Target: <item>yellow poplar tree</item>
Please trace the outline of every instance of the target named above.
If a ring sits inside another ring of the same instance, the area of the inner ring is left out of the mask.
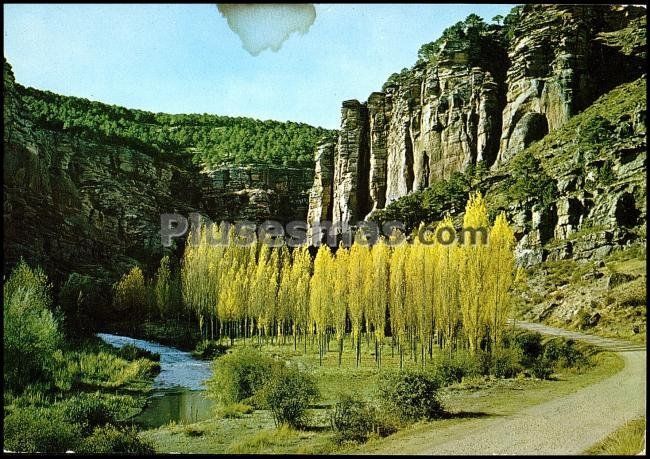
[[[511,302],[509,296],[510,289],[513,284],[515,275],[515,263],[514,250],[515,240],[513,230],[508,224],[504,213],[500,213],[497,217],[489,233],[489,267],[488,288],[489,296],[487,294],[489,322],[492,342],[496,346],[500,341],[510,310]]]
[[[487,242],[480,236],[480,231],[488,231],[488,224],[487,211],[484,199],[479,192],[471,195],[466,207],[463,224],[464,240],[462,244],[462,259],[460,273],[460,291],[463,329],[469,342],[470,352],[475,353],[479,348],[481,340],[484,336],[487,324],[486,291],[489,262],[489,253]],[[477,235],[476,240],[472,241],[470,235],[472,231]]]
[[[356,365],[359,366],[361,357],[361,338],[360,336],[365,304],[367,303],[366,299],[364,295],[367,291],[365,284],[368,277],[365,272],[368,266],[367,261],[370,254],[368,244],[358,243],[357,239],[363,237],[362,233],[358,231],[349,253],[348,272],[348,302],[352,331],[352,339],[355,344],[356,350]]]
[[[348,299],[349,292],[348,283],[348,268],[350,260],[350,252],[341,244],[338,249],[335,257],[333,261],[332,278],[332,282],[331,318],[338,344],[338,359],[339,367],[341,364],[344,338],[345,334]]]
[[[291,272],[293,285],[292,314],[293,321],[294,349],[296,349],[297,343],[297,336],[300,330],[303,334],[306,348],[308,326],[309,322],[309,309],[310,301],[309,292],[311,273],[311,257],[307,246],[302,246],[294,249],[292,255],[292,267]]]
[[[433,274],[433,290],[436,294],[432,297],[434,305],[434,312],[436,319],[436,328],[440,339],[451,353],[453,343],[455,342],[457,329],[461,316],[459,289],[459,264],[461,256],[461,250],[454,239],[450,244],[442,244],[437,241],[432,247],[432,257],[435,268]],[[449,231],[453,231],[453,221],[447,216],[436,228],[436,235],[443,234],[450,234]]]
[[[331,252],[327,245],[321,245],[318,251],[314,261],[313,275],[310,284],[310,318],[314,325],[318,336],[319,352],[320,363],[322,364],[324,335],[327,326],[330,321],[329,318],[330,305],[332,300],[332,283],[331,275],[333,262]]]
[[[390,290],[389,268],[390,258],[390,249],[383,240],[380,240],[372,247],[370,260],[372,264],[372,281],[370,291],[368,307],[368,314],[370,321],[373,325],[375,340],[375,353],[378,367],[381,365],[381,349],[384,337],[386,322],[386,312],[388,305]]]
[[[406,340],[407,314],[408,303],[405,266],[409,248],[407,243],[403,243],[393,248],[390,264],[390,300],[389,307],[391,328],[391,332],[394,338],[396,338],[400,355],[400,369],[403,364],[403,346]]]

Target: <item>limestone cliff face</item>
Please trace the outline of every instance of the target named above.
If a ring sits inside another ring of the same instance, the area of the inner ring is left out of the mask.
[[[507,73],[507,103],[503,112],[503,124],[498,161],[505,160],[548,133],[562,126],[574,115],[588,106],[599,96],[624,81],[629,80],[636,63],[610,46],[605,46],[597,39],[599,34],[620,28],[642,12],[637,9],[603,6],[537,6],[525,7],[509,49],[510,66]]]
[[[645,104],[646,82],[639,80],[615,89],[575,118],[555,135],[549,136],[533,148],[548,173],[555,180],[557,197],[551,206],[543,208],[533,198],[511,203],[503,209],[511,216],[520,235],[516,251],[520,263],[529,266],[545,260],[576,259],[600,259],[616,248],[645,239],[647,187],[646,178],[647,170]],[[603,138],[601,142],[584,142],[585,132],[573,132],[571,123],[582,127],[591,126],[602,119],[603,112],[613,117],[612,121],[602,121]],[[497,183],[487,194],[503,191],[504,184]],[[526,222],[531,222],[528,228]]]
[[[334,221],[353,222],[366,218],[370,213],[411,192],[423,189],[436,180],[447,178],[454,172],[481,161],[492,164],[497,155],[500,130],[500,88],[489,71],[463,63],[463,56],[443,61],[437,66],[416,71],[410,79],[402,84],[388,87],[386,92],[373,92],[365,104],[355,101],[345,101],[342,108],[342,120],[332,173],[334,180]],[[324,212],[314,209],[309,218]]]
[[[3,176],[4,269],[10,268],[22,257],[31,264],[43,266],[54,283],[59,285],[71,271],[86,274],[109,285],[137,262],[148,271],[152,270],[165,252],[160,239],[160,214],[179,213],[186,216],[191,212],[199,212],[214,221],[246,219],[258,222],[268,219],[287,221],[306,218],[308,203],[308,190],[312,183],[313,170],[262,166],[235,167],[204,171],[192,163],[189,152],[171,152],[162,159],[136,148],[74,136],[63,130],[47,129],[35,124],[23,104],[10,66],[4,62],[4,111]]]
[[[362,218],[368,205],[368,175],[369,161],[368,110],[366,104],[362,104],[355,100],[343,102],[342,113],[342,122],[335,155],[333,181],[334,185],[332,219],[334,223],[347,222]]]
[[[211,217],[232,222],[244,219],[258,223],[267,220],[276,220],[284,223],[294,220],[303,220],[307,214],[309,203],[309,189],[312,184],[314,171],[310,169],[262,165],[248,165],[246,166],[231,166],[201,171],[202,181],[200,208]]]
[[[308,209],[310,213],[307,216],[308,221],[314,222],[323,221],[331,221],[332,217],[333,191],[333,169],[334,154],[336,146],[336,139],[327,138],[322,140],[317,147],[315,162],[315,166],[314,181],[310,191]]]
[[[622,45],[620,39],[640,30],[644,9],[635,7],[603,6],[525,5],[510,29],[494,27],[488,29],[474,47],[445,41],[433,61],[421,62],[386,83],[383,92],[373,92],[366,103],[347,101],[343,103],[341,127],[331,171],[324,171],[329,162],[318,163],[318,176],[332,176],[333,221],[353,223],[365,219],[397,199],[481,162],[492,169],[506,165],[513,155],[565,125],[575,115],[587,108],[599,97],[622,83],[634,80],[643,74],[645,34],[630,46]],[[538,226],[553,229],[542,229],[541,234],[525,231],[523,244],[539,247],[542,239],[565,238],[592,215],[603,216],[591,197],[579,197],[559,191],[562,196],[552,209],[529,209],[519,217],[531,219]],[[328,200],[311,199],[308,217],[310,225],[330,214],[323,207]],[[568,180],[579,195],[580,185],[554,171],[559,187]],[[311,196],[322,196],[324,187],[317,182]],[[633,30],[627,31],[636,21],[640,24]]]
[[[192,205],[199,202],[199,192],[190,169],[181,164],[164,164],[137,150],[75,138],[60,132],[38,129],[20,105],[20,100],[9,93],[12,100],[12,115],[5,129],[3,164],[4,172],[4,207],[3,212],[5,269],[22,257],[30,263],[42,265],[55,283],[65,281],[65,274],[76,271],[105,280],[121,275],[135,260],[154,263],[163,253],[160,237],[160,214],[172,212],[186,213],[197,208]]]

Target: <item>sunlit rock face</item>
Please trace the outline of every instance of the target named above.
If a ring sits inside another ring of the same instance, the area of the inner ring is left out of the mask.
[[[322,199],[311,199],[308,220],[311,225],[331,214],[333,221],[355,224],[398,199],[475,165],[483,164],[495,174],[492,179],[496,184],[508,177],[508,161],[515,154],[560,128],[610,90],[643,75],[645,61],[644,8],[626,6],[526,5],[509,33],[503,29],[491,28],[475,44],[445,41],[434,59],[419,63],[388,81],[381,92],[373,92],[366,102],[350,101],[343,102],[340,133],[333,151],[333,161],[317,161],[317,176],[334,178],[330,189],[318,178],[311,194]],[[615,231],[572,242],[573,234],[602,220],[611,228],[628,213],[634,216],[631,227],[645,220],[639,204],[646,187],[639,181],[645,164],[639,132],[646,132],[640,110],[629,115],[630,121],[621,120],[635,142],[620,162],[614,156],[608,163],[620,177],[620,181],[605,185],[598,179],[603,162],[597,159],[588,164],[582,177],[569,167],[549,170],[551,177],[557,184],[559,198],[551,207],[542,208],[534,201],[513,203],[507,211],[510,218],[521,221],[518,233],[518,258],[526,263],[564,257],[587,258],[597,253],[605,253],[630,238],[629,230]],[[567,241],[545,251],[542,246],[554,240]],[[561,156],[561,144],[548,154]],[[629,140],[616,140],[622,145]]]

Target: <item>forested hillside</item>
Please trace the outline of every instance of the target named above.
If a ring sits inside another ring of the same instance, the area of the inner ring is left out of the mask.
[[[205,114],[173,114],[155,113],[110,105],[81,98],[64,96],[49,92],[16,85],[24,103],[40,127],[60,130],[91,140],[107,141],[115,145],[144,149],[152,154],[167,154],[191,148],[196,162],[209,168],[223,164],[265,164],[301,167],[313,165],[313,151],[318,140],[328,130],[301,123],[268,120],[264,121],[243,117],[233,117]]]

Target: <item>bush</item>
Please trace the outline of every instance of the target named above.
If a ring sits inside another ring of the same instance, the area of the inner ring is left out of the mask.
[[[117,353],[119,356],[129,361],[133,361],[139,359],[146,359],[154,361],[160,361],[160,355],[141,348],[135,346],[131,344],[127,344],[119,349]]]
[[[259,401],[263,407],[271,410],[276,426],[285,423],[292,427],[302,427],[307,421],[307,407],[319,397],[319,393],[314,377],[294,367],[277,363],[273,365],[270,378],[261,389],[259,395]]]
[[[543,353],[542,336],[539,332],[529,332],[527,331],[514,336],[514,347],[518,348],[522,353],[521,362],[525,367],[531,367]]]
[[[202,359],[213,359],[221,356],[226,354],[230,346],[220,344],[216,341],[210,340],[204,340],[199,342],[196,347],[192,354],[194,357]]]
[[[458,351],[450,355],[446,353],[436,362],[435,369],[436,374],[441,384],[446,386],[456,383],[461,382],[464,377],[472,376],[476,376],[483,373],[477,358],[466,352],[462,351]]]
[[[561,338],[557,338],[549,341],[545,344],[543,358],[555,364],[561,368],[566,368],[579,367],[587,363],[587,359],[581,351],[575,347],[575,342],[571,339],[565,340]]]
[[[95,428],[92,434],[84,439],[76,452],[83,453],[125,453],[138,454],[142,455],[155,453],[153,446],[147,442],[139,438],[136,430],[132,428],[126,429],[121,429],[111,425],[106,425],[108,426]]]
[[[64,418],[71,423],[79,424],[84,434],[87,435],[91,433],[95,427],[103,426],[109,423],[114,423],[116,420],[108,404],[98,394],[81,393],[66,400],[60,404]]]
[[[114,286],[114,292],[113,305],[116,310],[127,313],[141,313],[149,310],[149,297],[147,289],[145,285],[144,275],[139,267],[133,267],[130,271],[123,276]]]
[[[338,443],[353,442],[357,442],[361,443],[366,441],[373,432],[381,437],[386,436],[398,431],[394,421],[383,415],[373,406],[367,402],[360,399],[360,395],[356,394],[340,394],[330,417],[330,421],[332,428],[335,432],[334,440]]]
[[[553,362],[543,356],[541,356],[534,361],[531,366],[531,371],[534,376],[540,379],[549,379],[552,374],[553,374],[555,365]]]
[[[89,276],[73,272],[68,277],[65,283],[61,286],[58,296],[58,301],[64,316],[64,328],[67,334],[77,336],[81,334],[85,335],[91,333],[92,327],[92,319],[91,309],[99,300],[96,287]]]
[[[249,414],[253,413],[254,409],[249,405],[241,403],[233,403],[224,406],[219,409],[218,414],[223,418],[239,418],[245,414]]]
[[[374,431],[376,423],[376,411],[365,402],[359,399],[359,394],[341,394],[335,405],[330,419],[332,428],[335,432],[335,441],[339,443],[350,442],[365,442],[368,438],[369,434]]]
[[[208,394],[215,400],[224,405],[243,401],[247,399],[251,399],[264,384],[269,379],[274,360],[255,349],[246,347],[215,360],[213,366],[214,371],[212,378],[207,382]]]
[[[383,373],[379,382],[379,392],[380,398],[387,411],[396,415],[400,420],[409,421],[424,419],[433,419],[441,417],[444,413],[442,405],[438,397],[438,391],[440,383],[437,377],[430,373],[413,370],[407,370],[394,373]]]
[[[500,348],[493,353],[491,365],[491,373],[498,378],[511,378],[516,376],[522,369],[520,364],[521,358],[521,353],[518,349],[504,348]]]
[[[74,448],[81,440],[81,430],[78,425],[67,421],[60,410],[30,407],[16,409],[4,419],[4,448],[16,452],[64,452]]]
[[[51,381],[53,355],[62,342],[57,320],[49,309],[51,304],[50,287],[43,271],[39,268],[33,270],[21,260],[13,271],[3,290],[4,374],[5,388],[20,390],[29,384],[39,381]]]

